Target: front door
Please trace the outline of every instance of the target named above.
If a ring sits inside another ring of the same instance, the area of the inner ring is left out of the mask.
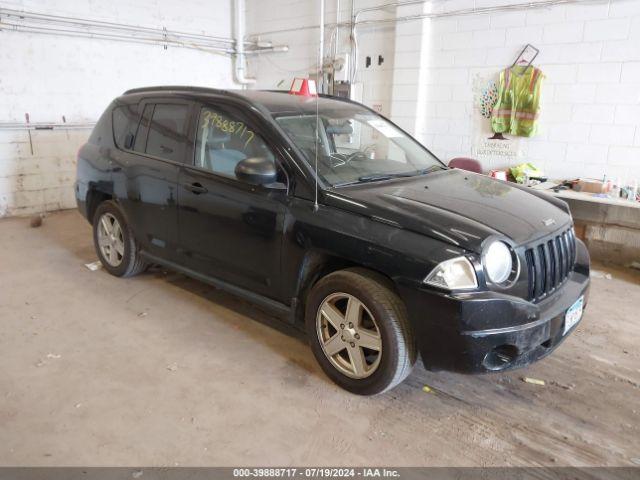
[[[215,106],[203,106],[199,112],[193,164],[181,166],[178,182],[178,234],[181,262],[195,271],[276,300],[281,300],[279,279],[283,224],[287,201],[286,190],[249,185],[237,179],[234,172],[236,165],[245,158],[266,157],[278,163],[274,151],[259,133],[236,111]],[[281,181],[286,182],[283,170]]]

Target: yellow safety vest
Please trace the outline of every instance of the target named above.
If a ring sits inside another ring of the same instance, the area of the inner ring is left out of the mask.
[[[536,134],[539,111],[542,80],[544,76],[540,70],[532,66],[527,67],[523,72],[521,67],[516,66],[504,70],[500,73],[498,99],[493,109],[491,121],[493,131],[497,133],[506,133],[519,136],[530,137]]]

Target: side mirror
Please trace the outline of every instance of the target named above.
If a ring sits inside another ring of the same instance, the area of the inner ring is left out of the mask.
[[[237,178],[242,181],[254,185],[267,185],[275,183],[277,178],[277,172],[274,162],[264,157],[251,157],[243,160],[237,163],[234,171]]]

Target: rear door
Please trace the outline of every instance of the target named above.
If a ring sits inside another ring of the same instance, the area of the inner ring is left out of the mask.
[[[199,107],[193,163],[182,166],[179,178],[178,200],[179,204],[178,221],[180,251],[184,258],[181,262],[197,272],[216,278],[267,297],[280,300],[280,265],[283,225],[288,200],[286,188],[287,177],[276,149],[256,123],[247,118],[242,110],[216,103]],[[279,181],[284,184],[278,189],[250,185],[237,179],[234,172],[236,165],[244,159],[258,156],[267,157],[279,165]]]
[[[141,116],[141,120],[133,138],[129,137],[123,139],[124,154],[121,169],[117,174],[123,176],[123,182],[114,182],[122,190],[117,194],[128,221],[143,249],[162,258],[171,259],[175,258],[177,213],[177,186],[179,167],[192,155],[193,143],[189,136],[189,124],[193,102],[169,99],[147,99],[138,106]]]

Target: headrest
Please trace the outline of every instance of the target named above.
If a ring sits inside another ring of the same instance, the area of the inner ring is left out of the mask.
[[[207,139],[207,144],[213,145],[221,143],[228,143],[231,139],[231,134],[219,131],[216,129],[212,129],[209,133]]]
[[[349,135],[353,133],[353,129],[350,123],[346,122],[344,124],[330,125],[326,126],[326,133],[336,135]]]

